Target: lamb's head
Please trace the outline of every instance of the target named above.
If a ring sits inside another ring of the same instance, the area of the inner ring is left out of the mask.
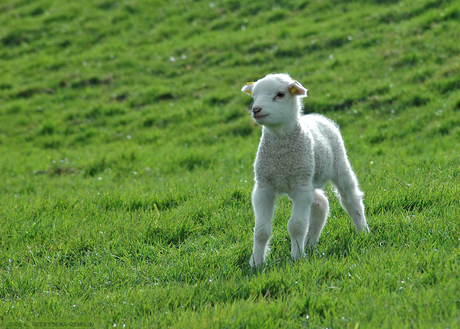
[[[252,116],[256,123],[272,128],[282,128],[290,124],[296,120],[299,115],[301,108],[301,97],[307,97],[307,89],[303,87],[300,83],[294,80],[288,74],[270,74],[255,82],[243,86],[242,91],[252,96],[254,100],[252,108]]]

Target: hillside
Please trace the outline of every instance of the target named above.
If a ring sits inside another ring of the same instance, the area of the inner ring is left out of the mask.
[[[0,325],[31,324],[37,321],[79,321],[107,327],[335,327],[430,328],[459,326],[460,319],[460,201],[460,4],[455,0],[351,1],[207,1],[85,0],[69,2],[45,0],[8,0],[0,3],[0,116]],[[261,130],[246,111],[252,100],[240,91],[242,85],[272,72],[287,72],[309,89],[304,111],[324,114],[340,124],[350,160],[366,195],[365,204],[371,234],[359,237],[328,186],[332,213],[317,248],[296,264],[289,260],[289,236],[285,226],[292,207],[287,197],[278,201],[269,261],[262,269],[249,269],[254,219],[250,200],[253,178],[252,166]]]

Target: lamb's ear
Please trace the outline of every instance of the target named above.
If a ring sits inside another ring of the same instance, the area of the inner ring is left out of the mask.
[[[252,92],[254,86],[254,82],[249,82],[244,86],[242,87],[241,91],[247,94],[252,96],[253,93]]]
[[[304,88],[298,81],[293,81],[288,85],[288,89],[291,94],[300,96],[307,97],[307,93],[308,89]]]

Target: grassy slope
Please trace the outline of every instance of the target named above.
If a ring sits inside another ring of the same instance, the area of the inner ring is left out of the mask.
[[[15,0],[0,3],[0,267],[1,323],[55,319],[68,320],[83,319],[107,325],[201,327],[356,327],[426,327],[457,326],[460,321],[459,189],[460,87],[459,29],[460,7],[456,1],[357,1],[350,4],[339,1],[262,1],[175,1],[88,1],[68,2]],[[261,270],[251,270],[247,264],[251,251],[253,217],[250,202],[252,163],[260,132],[244,110],[251,100],[239,92],[241,85],[271,72],[288,72],[310,90],[305,110],[326,114],[340,124],[352,162],[366,196],[365,202],[372,234],[356,237],[349,219],[332,196],[331,217],[318,246],[307,258],[294,264],[289,261],[289,237],[285,228],[291,205],[284,197],[278,204],[268,264]]]

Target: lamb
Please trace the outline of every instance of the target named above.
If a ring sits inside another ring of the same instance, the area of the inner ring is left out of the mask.
[[[271,224],[277,195],[286,193],[293,203],[292,213],[287,225],[291,240],[291,258],[296,260],[303,256],[306,244],[311,247],[317,244],[329,212],[329,203],[322,189],[330,181],[335,185],[337,196],[342,206],[351,218],[357,231],[369,232],[364,212],[363,193],[358,187],[358,183],[347,157],[343,139],[336,124],[324,116],[316,114],[301,115],[301,99],[307,96],[307,89],[286,74],[270,74],[255,82],[244,85],[242,91],[252,96],[254,101],[251,112],[255,122],[263,126],[262,135],[258,149],[254,166],[255,176],[255,184],[252,195],[252,200],[255,216],[254,240],[253,251],[249,262],[251,266],[260,266],[265,260],[272,229]]]

